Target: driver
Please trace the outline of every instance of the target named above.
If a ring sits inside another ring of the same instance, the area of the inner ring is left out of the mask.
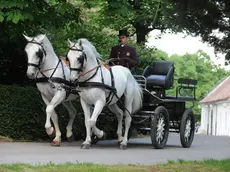
[[[114,47],[112,47],[110,56],[110,60],[112,58],[117,58],[118,60],[112,62],[117,65],[121,65],[130,69],[130,71],[133,67],[137,66],[138,62],[138,56],[137,58],[136,48],[129,45],[127,43],[129,35],[128,31],[126,30],[119,30],[119,36],[118,34],[120,44]]]

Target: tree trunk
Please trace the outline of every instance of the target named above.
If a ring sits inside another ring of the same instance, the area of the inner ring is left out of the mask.
[[[134,27],[136,28],[136,43],[140,44],[144,44],[146,41],[146,35],[147,35],[149,31],[148,28],[147,28],[139,23],[136,23]]]
[[[137,20],[134,25],[134,26],[136,29],[136,41],[138,44],[142,44],[145,43],[146,39],[145,40],[146,33],[142,30],[144,29],[142,25]],[[133,1],[134,9],[137,11],[141,10],[140,9],[141,3],[140,5],[140,0],[135,0]]]

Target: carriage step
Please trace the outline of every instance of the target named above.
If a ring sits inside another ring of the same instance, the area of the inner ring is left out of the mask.
[[[179,133],[179,129],[169,129],[169,132],[172,132]]]
[[[140,128],[137,130],[147,131],[151,131],[151,128]]]
[[[138,133],[145,135],[147,135],[147,132],[148,134],[151,130],[151,128],[138,128]]]
[[[153,111],[141,111],[138,113],[143,114],[147,114],[152,115],[150,114],[155,114],[155,112]]]

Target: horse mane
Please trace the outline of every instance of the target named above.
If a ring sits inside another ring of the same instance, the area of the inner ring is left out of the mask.
[[[79,40],[78,38],[78,42],[77,40],[78,44],[79,44],[81,40],[83,48],[86,54],[93,54],[98,60],[102,60],[101,55],[100,55],[95,47],[91,42],[84,38],[80,38]],[[90,51],[92,52],[89,52]]]

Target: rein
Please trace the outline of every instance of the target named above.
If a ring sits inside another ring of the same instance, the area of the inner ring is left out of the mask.
[[[79,76],[83,76],[87,74],[100,67],[103,65],[105,68],[109,70],[109,65],[108,67],[109,62],[117,61],[117,59],[116,58],[112,58],[112,59],[107,60],[104,62],[100,63],[95,67],[84,73],[79,74]]]
[[[42,70],[42,69],[39,71],[44,73],[54,69],[56,68],[49,68],[51,69],[46,69]],[[61,67],[56,67],[59,68]]]
[[[109,69],[107,65],[107,62],[103,62],[105,63],[101,63],[99,64],[95,67],[84,73],[79,74],[79,76],[83,76],[87,74],[100,67],[101,67],[103,64],[105,68]]]
[[[60,56],[59,59],[60,57],[69,68],[69,63],[66,61],[64,57]],[[51,70],[55,69],[56,68],[52,68],[48,69],[40,70],[40,72],[44,72],[43,73],[48,71]],[[56,67],[59,68],[61,67]]]

